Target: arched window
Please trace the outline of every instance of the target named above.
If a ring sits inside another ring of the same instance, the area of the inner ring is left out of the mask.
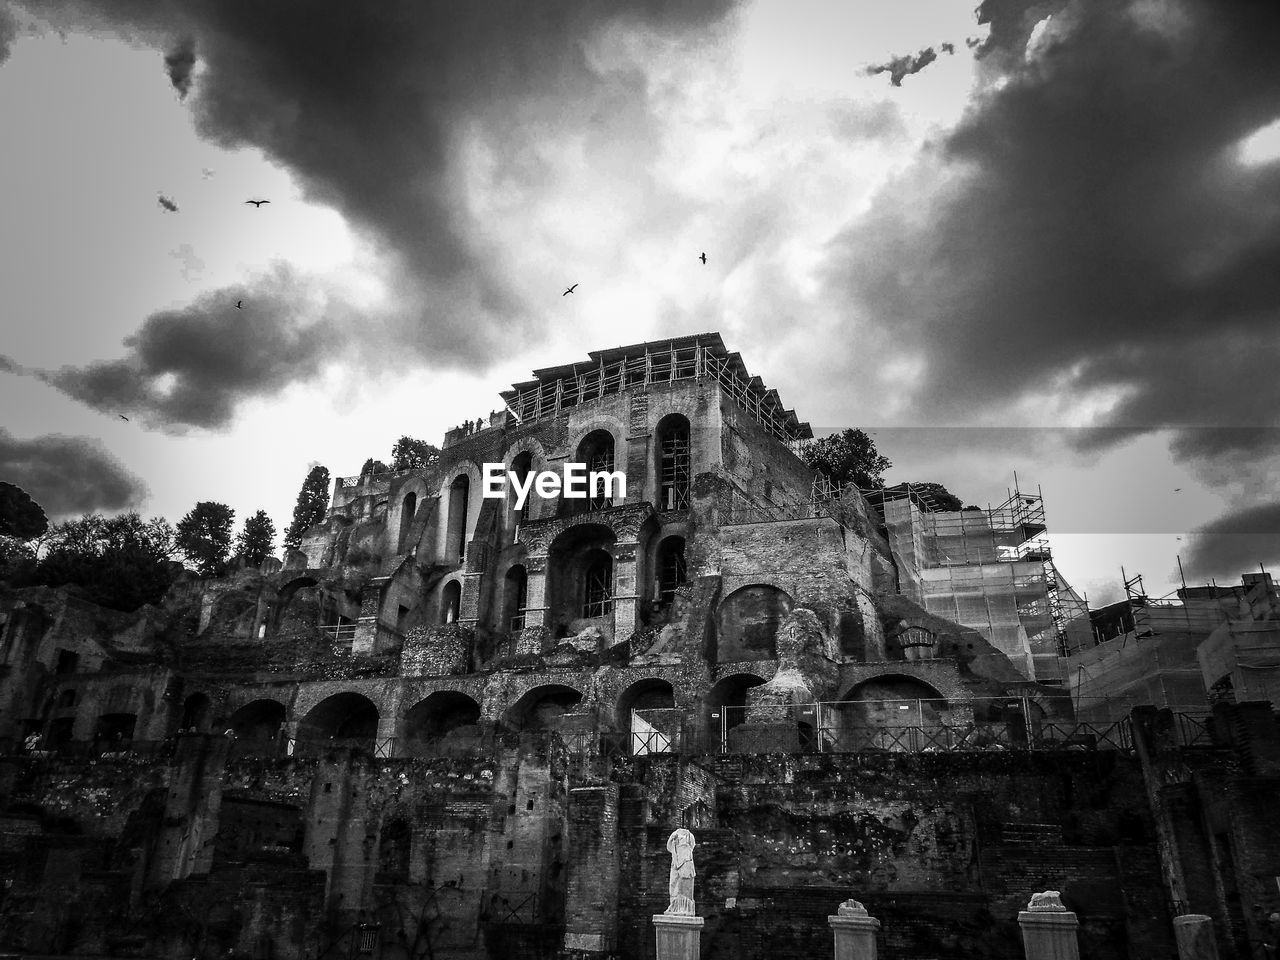
[[[614,440],[612,434],[604,430],[596,430],[586,436],[578,446],[578,462],[585,463],[588,483],[592,473],[611,473],[614,469]],[[599,510],[611,506],[613,500],[604,494],[604,486],[590,488],[586,504],[586,510]]]
[[[689,509],[691,470],[689,422],[682,416],[673,414],[660,421],[656,434],[656,442],[658,457],[658,489],[657,508],[661,511]]]
[[[458,621],[460,610],[461,585],[459,581],[453,580],[446,584],[442,591],[440,623],[445,624],[451,624]]]
[[[515,565],[506,573],[504,597],[504,626],[513,632],[521,630],[525,627],[525,608],[527,604],[527,571],[523,565]]]
[[[445,551],[445,561],[462,563],[465,558],[468,501],[469,497],[469,478],[465,475],[459,475],[450,486]]]
[[[584,596],[583,617],[591,618],[604,616],[612,611],[612,558],[607,552],[598,549],[590,552],[585,559],[584,570]]]
[[[513,531],[516,526],[525,522],[528,518],[529,507],[533,493],[532,489],[519,510],[514,507],[517,495],[513,489],[509,489],[510,519],[509,525]],[[532,469],[532,456],[528,451],[517,456],[512,462],[510,470],[522,484]]]
[[[413,522],[417,504],[417,492],[409,492],[402,501],[397,553],[401,553],[405,551],[409,534]]]
[[[683,537],[671,536],[663,540],[659,546],[656,561],[658,603],[668,605],[673,602],[676,588],[687,581],[687,575],[684,551],[686,542]]]

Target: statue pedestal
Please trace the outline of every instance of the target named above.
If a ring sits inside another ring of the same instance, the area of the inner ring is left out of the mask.
[[[700,933],[704,922],[703,918],[696,916],[661,914],[653,915],[656,937],[656,960],[700,960]]]
[[[1028,909],[1020,912],[1018,916],[1027,960],[1080,960],[1077,939],[1078,921],[1075,913],[1069,911],[1060,903],[1056,890],[1034,896]]]
[[[834,933],[834,960],[876,960],[877,956],[876,933],[880,927],[880,921],[870,917],[838,916],[828,916],[828,922]]]
[[[1173,922],[1177,947],[1180,960],[1219,960],[1212,918],[1206,915],[1189,914],[1176,917]]]

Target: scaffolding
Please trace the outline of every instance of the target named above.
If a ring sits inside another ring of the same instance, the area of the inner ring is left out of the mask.
[[[749,375],[738,353],[728,352],[718,334],[705,334],[666,341],[639,344],[589,353],[590,362],[534,371],[536,379],[516,385],[501,394],[509,414],[522,424],[557,417],[571,407],[631,389],[690,380],[715,380],[740,408],[775,437],[792,448],[813,436],[810,424],[799,421],[794,411],[784,408],[776,390],[766,388],[760,377]]]
[[[1088,645],[1092,636],[1087,601],[1073,590],[1054,564],[1049,543],[1042,493],[1022,491],[1016,478],[1001,505],[942,512],[928,490],[908,484],[892,489],[863,491],[864,498],[881,511],[896,559],[912,573],[906,578],[927,609],[979,630],[999,648],[1010,654],[1029,647],[1036,677],[1061,679],[1055,662],[1075,647]]]

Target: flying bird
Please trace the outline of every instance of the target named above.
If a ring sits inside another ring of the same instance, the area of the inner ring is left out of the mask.
[[[177,204],[169,198],[161,194],[158,197],[158,204],[167,212],[177,212],[178,208]]]
[[[699,258],[705,266],[707,259],[705,252],[702,252]]]
[[[123,415],[124,414],[118,414],[119,418],[127,422],[129,422],[129,418]]]
[[[270,203],[270,200],[257,200],[252,199],[244,201],[247,204],[252,204],[259,208],[264,204]]]
[[[242,300],[238,300],[236,304],[236,308],[238,309],[242,309]]]
[[[568,295],[574,291],[578,285],[578,283],[571,286],[562,293],[562,296]]]
[[[1174,488],[1174,492],[1180,492],[1181,490],[1181,488]]]

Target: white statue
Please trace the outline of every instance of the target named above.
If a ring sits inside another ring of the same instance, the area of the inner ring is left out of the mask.
[[[669,877],[669,890],[670,904],[666,914],[692,915],[696,912],[693,898],[695,870],[693,851],[696,844],[693,834],[688,829],[678,828],[669,837],[666,847],[672,858]]]

